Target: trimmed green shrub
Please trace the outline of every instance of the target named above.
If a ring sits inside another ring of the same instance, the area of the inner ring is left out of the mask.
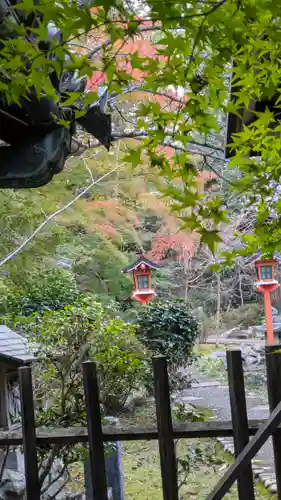
[[[198,325],[195,319],[188,310],[188,305],[183,301],[178,299],[176,300],[162,300],[152,301],[144,307],[138,309],[137,314],[137,336],[152,353],[156,355],[163,355],[167,358],[168,363],[178,367],[189,364],[194,344],[198,334]]]

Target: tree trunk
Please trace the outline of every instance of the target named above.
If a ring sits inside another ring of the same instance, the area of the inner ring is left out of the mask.
[[[185,284],[184,297],[184,301],[187,302],[188,290],[189,281],[187,275],[185,275]]]
[[[239,290],[240,298],[241,306],[245,305],[244,304],[243,292],[242,287],[242,282],[240,268],[239,270]]]
[[[185,282],[184,297],[184,301],[187,302],[188,300],[189,282],[189,278],[188,274],[189,268],[189,259],[185,259],[184,262],[184,266]]]
[[[217,273],[217,299],[216,318],[216,344],[220,343],[219,342],[219,337],[220,319],[221,300],[221,278],[220,273]]]

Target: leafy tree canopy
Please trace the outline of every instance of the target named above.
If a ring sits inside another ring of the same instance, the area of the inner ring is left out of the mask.
[[[50,67],[60,73],[61,66],[50,54],[56,54],[60,62],[71,52],[69,42],[78,43],[91,40],[91,52],[84,53],[81,45],[76,55],[72,52],[67,66],[89,76],[95,72],[104,75],[109,91],[122,97],[135,83],[144,91],[159,95],[171,87],[182,90],[182,97],[177,100],[177,105],[167,111],[153,100],[138,106],[138,135],[142,137],[141,143],[129,152],[126,159],[135,164],[141,163],[144,148],[151,162],[167,180],[167,187],[163,192],[174,199],[174,209],[182,218],[184,226],[200,233],[201,240],[213,250],[220,239],[220,225],[227,221],[227,206],[222,205],[220,197],[200,193],[196,188],[197,169],[193,162],[194,144],[198,145],[201,154],[207,163],[213,160],[223,162],[223,144],[213,141],[216,135],[224,134],[225,117],[227,112],[239,115],[241,109],[249,107],[252,100],[271,99],[275,96],[277,107],[280,100],[281,5],[274,0],[236,0],[173,2],[146,1],[134,6],[129,2],[101,0],[97,2],[89,2],[88,8],[81,8],[78,2],[47,0],[24,0],[16,7],[27,12],[37,11],[41,16],[39,27],[33,29],[38,37],[34,43],[21,25],[15,28],[17,37],[5,41],[0,57],[0,65],[2,74],[1,89],[9,102],[15,102],[33,86],[38,93],[57,99],[49,80]],[[257,214],[252,234],[243,237],[247,253],[260,249],[267,254],[279,248],[281,228],[279,190],[281,139],[278,113],[267,107],[256,114],[258,118],[232,137],[235,153],[228,165],[230,169],[238,168],[237,175],[231,183],[231,188],[242,194],[244,206],[253,206]],[[129,40],[144,36],[148,32],[152,34],[153,50],[146,54],[137,51],[125,54],[136,73],[121,69],[118,57]],[[52,46],[47,54],[41,50],[39,42],[46,39],[46,24],[52,20],[63,32],[63,42]],[[168,159],[158,148],[165,143],[174,146],[174,155]],[[227,101],[231,80],[235,87],[236,100]],[[87,105],[96,99],[96,92],[86,93],[83,98]],[[180,174],[182,181],[180,186],[173,186],[173,179]],[[69,95],[69,104],[78,100],[80,95]],[[249,156],[253,150],[259,156],[254,158]],[[232,72],[233,59],[235,64]]]
[[[23,283],[21,287],[16,283],[11,280],[7,280],[5,284],[5,293],[2,299],[2,314],[28,316],[34,312],[42,312],[45,310],[54,310],[63,309],[64,306],[74,303],[78,299],[79,291],[74,275],[70,272],[63,269],[55,268],[47,270],[42,273],[38,272],[30,275],[28,280]]]

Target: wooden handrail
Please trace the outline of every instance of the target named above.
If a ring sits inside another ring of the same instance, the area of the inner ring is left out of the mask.
[[[204,437],[204,438],[233,437],[233,431],[232,423],[228,421],[213,421],[209,422],[201,422],[179,423],[173,425],[173,435],[174,439],[184,438],[189,439]],[[88,442],[88,432],[86,427],[72,427],[68,428],[36,428],[36,439],[37,445],[64,444],[73,444],[81,442]],[[144,426],[119,426],[103,426],[103,438],[105,442],[126,441],[155,440],[159,439],[156,425]],[[23,444],[22,433],[20,429],[12,431],[4,430],[0,432],[0,446],[14,446]],[[249,434],[253,436],[266,421],[265,419],[262,420],[249,420]],[[281,436],[281,427],[279,426],[276,433]]]

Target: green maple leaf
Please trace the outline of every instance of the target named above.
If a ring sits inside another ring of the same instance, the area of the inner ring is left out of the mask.
[[[219,235],[217,230],[209,230],[209,231],[203,228],[202,228],[198,231],[200,232],[201,240],[201,244],[206,244],[212,253],[213,254],[214,254],[217,247],[217,244],[221,242],[223,240],[222,239]]]
[[[123,157],[123,161],[132,164],[133,166],[137,166],[142,163],[141,156],[141,148],[136,148],[138,149],[132,149],[127,156]]]

